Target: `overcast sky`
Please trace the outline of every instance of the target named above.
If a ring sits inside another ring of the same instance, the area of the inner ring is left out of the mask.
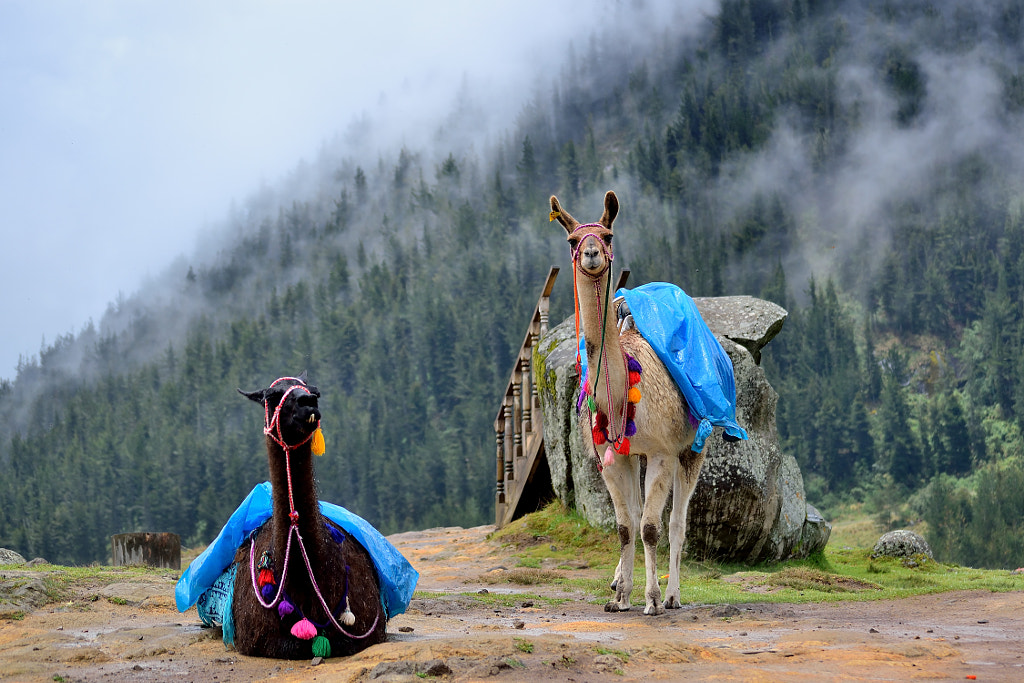
[[[383,94],[411,89],[425,94],[424,108],[447,106],[463,78],[491,80],[529,97],[528,79],[546,59],[558,64],[572,36],[581,47],[597,25],[638,0],[554,1],[550,0],[359,2],[177,0],[173,2],[0,0],[0,308],[4,322],[0,343],[0,377],[13,378],[19,355],[30,357],[61,334],[78,333],[90,319],[98,322],[109,302],[135,291],[148,275],[156,275],[179,255],[193,253],[204,229],[225,219],[232,201],[241,203],[263,183],[272,185],[304,159],[312,160],[323,142],[347,127],[354,117],[379,104]]]

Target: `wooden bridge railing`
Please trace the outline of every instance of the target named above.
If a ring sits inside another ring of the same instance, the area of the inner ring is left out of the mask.
[[[547,332],[550,295],[559,271],[558,267],[552,266],[537,303],[494,424],[496,436],[496,484],[495,524],[499,528],[512,521],[526,485],[533,475],[543,451],[543,422],[532,365],[533,349],[542,334]]]
[[[496,490],[495,523],[498,529],[515,519],[525,490],[531,483],[544,454],[543,421],[532,364],[533,349],[548,328],[549,298],[559,271],[554,265],[550,270],[537,303],[494,424],[496,436]],[[630,270],[622,269],[615,290],[625,286]]]

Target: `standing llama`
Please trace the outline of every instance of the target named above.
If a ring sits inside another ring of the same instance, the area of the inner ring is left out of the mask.
[[[581,434],[592,434],[599,467],[613,503],[622,552],[612,585],[616,597],[605,605],[606,612],[629,611],[633,581],[635,544],[638,533],[643,540],[646,577],[644,615],[658,615],[668,608],[680,608],[680,560],[685,538],[687,508],[705,456],[691,449],[696,433],[687,404],[677,384],[651,346],[637,330],[625,325],[619,334],[610,286],[611,279],[613,224],[619,209],[617,196],[609,190],[604,198],[604,211],[598,223],[581,224],[550,197],[551,214],[566,230],[572,254],[579,325],[584,333],[589,380],[580,388],[586,409],[580,411]],[[669,526],[669,575],[664,604],[660,602],[656,557],[662,514],[670,492],[673,500]],[[645,494],[641,515],[640,457],[646,458]],[[607,442],[603,457],[596,450]]]
[[[291,659],[348,655],[385,640],[387,615],[382,604],[380,582],[369,552],[351,535],[329,520],[319,510],[313,468],[313,454],[323,453],[317,388],[307,383],[304,372],[299,378],[280,378],[265,389],[240,393],[264,406],[266,439],[273,498],[273,514],[234,555],[239,579],[235,582],[232,606],[235,647],[241,654]]]

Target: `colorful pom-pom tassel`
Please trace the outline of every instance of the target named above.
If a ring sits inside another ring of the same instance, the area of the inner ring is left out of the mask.
[[[275,586],[272,584],[264,584],[260,590],[262,596],[264,600],[269,601],[274,597],[275,590]]]
[[[347,626],[351,626],[355,624],[355,618],[354,613],[351,612],[350,609],[346,608],[342,615],[342,623]]]
[[[642,373],[642,367],[640,363],[632,356],[627,354],[627,367],[630,372]]]
[[[272,585],[276,583],[273,573],[269,568],[260,569],[257,582],[260,587],[270,584]]]
[[[636,411],[636,405],[631,403],[627,403],[626,415],[627,419],[631,420],[635,419]]]
[[[629,382],[630,386],[634,386],[638,384],[641,378],[641,374],[637,372],[632,372],[632,370],[629,374]]]
[[[278,606],[278,611],[279,617],[283,619],[290,614],[294,613],[294,607],[287,599],[283,599]]]
[[[615,455],[610,445],[606,449],[604,455],[603,461],[603,465],[607,467],[614,463]]]
[[[633,387],[629,389],[629,390],[627,399],[629,403],[637,404],[641,399],[641,392],[637,387]]]
[[[309,640],[313,638],[317,635],[317,629],[308,619],[304,618],[294,624],[292,627],[290,632],[295,637],[304,640]]]
[[[623,438],[619,443],[615,445],[615,451],[620,454],[625,455],[629,455],[630,451],[630,442],[628,438]]]
[[[314,657],[319,657],[325,659],[331,657],[331,649],[330,642],[325,636],[318,636],[312,640],[312,653]]]
[[[635,435],[637,431],[635,421],[627,418],[626,425],[624,431],[624,436],[631,437]]]
[[[595,425],[592,430],[592,437],[594,444],[599,446],[607,441],[606,433],[605,430]]]
[[[325,452],[325,440],[321,429],[318,426],[312,437],[311,449],[313,454],[317,456],[322,456]]]
[[[587,400],[588,409],[592,412],[594,412],[597,410],[596,403],[593,396],[588,395],[586,400]]]
[[[602,429],[606,429],[608,425],[608,418],[604,413],[598,412],[595,418],[595,424],[598,428]]]

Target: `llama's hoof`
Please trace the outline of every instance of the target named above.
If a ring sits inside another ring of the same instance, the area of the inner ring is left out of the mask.
[[[629,606],[622,607],[618,602],[614,601],[608,601],[604,607],[604,611],[609,612],[623,612],[629,610]]]
[[[665,613],[665,609],[659,605],[656,601],[656,603],[646,606],[644,610],[644,614],[648,616],[656,616]]]
[[[664,602],[663,605],[665,609],[680,609],[682,605],[677,596],[668,596]]]

